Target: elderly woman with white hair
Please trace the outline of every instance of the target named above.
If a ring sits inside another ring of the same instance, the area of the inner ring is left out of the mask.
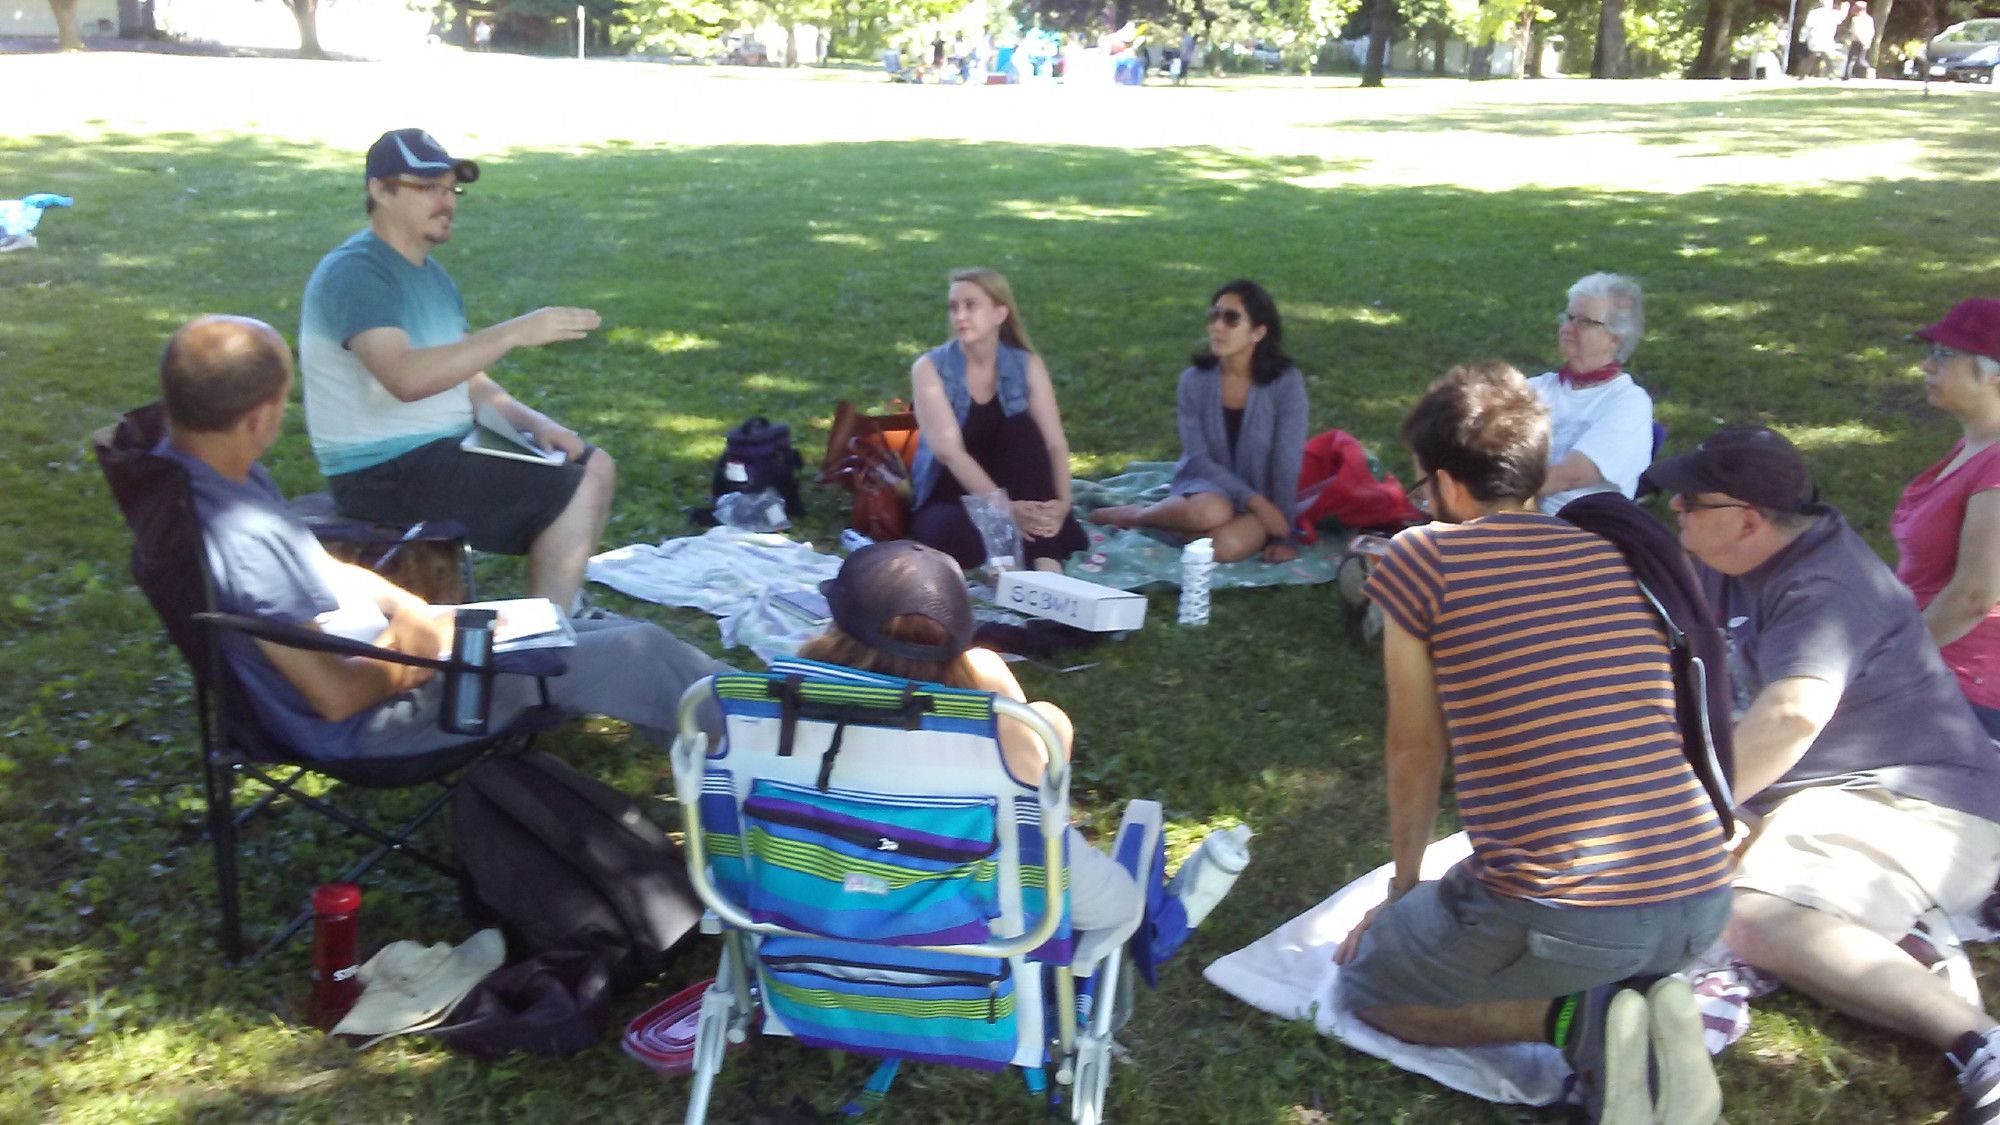
[[[1898,550],[1897,576],[1915,594],[1927,627],[1990,736],[2000,740],[2000,298],[1961,301],[1941,320],[1915,334],[1930,344],[1921,366],[1928,401],[1960,423],[1962,434],[1943,459],[1918,475],[1908,486],[1895,508],[1890,529]]]
[[[1642,335],[1644,322],[1643,296],[1638,282],[1618,274],[1594,273],[1579,280],[1569,289],[1567,306],[1558,321],[1558,345],[1564,361],[1560,369],[1528,380],[1550,411],[1553,425],[1548,476],[1537,501],[1544,512],[1554,514],[1571,500],[1591,492],[1616,491],[1631,498],[1653,454],[1653,414],[1651,397],[1624,370]]]

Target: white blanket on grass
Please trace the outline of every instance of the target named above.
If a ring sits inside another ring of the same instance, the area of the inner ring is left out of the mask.
[[[1544,1105],[1560,1099],[1568,1069],[1558,1049],[1544,1044],[1516,1044],[1470,1048],[1429,1047],[1406,1043],[1376,1030],[1336,1004],[1340,970],[1331,957],[1356,923],[1386,895],[1392,869],[1385,863],[1252,944],[1213,962],[1204,973],[1212,983],[1251,1005],[1289,1019],[1311,1019],[1319,1030],[1361,1051],[1465,1093],[1493,1102]],[[1685,973],[1698,998],[1709,1052],[1718,1053],[1748,1030],[1750,1000],[1774,992],[1778,984],[1737,959],[1720,941]],[[1935,909],[1921,918],[1901,944],[1912,956],[1946,978],[1967,1001],[1979,1004],[1977,984],[1960,940],[1993,940],[1997,935],[1975,918],[1950,919]],[[1428,847],[1421,868],[1422,879],[1436,879],[1471,852],[1468,836],[1460,832]]]
[[[823,631],[826,623],[809,619],[781,597],[787,594],[817,595],[820,583],[836,575],[843,560],[779,533],[752,533],[723,525],[699,535],[621,547],[590,558],[586,579],[613,587],[626,595],[658,604],[698,609],[717,617],[724,647],[746,646],[765,662],[796,655],[803,643]],[[992,590],[973,586],[975,620],[1018,625],[1024,618],[989,605]]]
[[[802,641],[822,631],[823,624],[808,620],[774,600],[782,593],[816,593],[820,582],[837,574],[842,558],[815,551],[810,543],[795,541],[781,534],[745,532],[725,525],[711,528],[704,535],[667,539],[656,545],[637,544],[608,551],[590,558],[585,577],[636,598],[660,604],[699,609],[717,617],[724,647],[747,646],[763,660],[795,654]]]

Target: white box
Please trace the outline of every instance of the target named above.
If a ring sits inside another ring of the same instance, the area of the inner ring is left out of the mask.
[[[1058,621],[1081,629],[1098,632],[1137,630],[1143,624],[1147,603],[1142,595],[1096,584],[1052,572],[1027,570],[1007,572],[1001,576],[995,595],[996,604],[1004,609]]]

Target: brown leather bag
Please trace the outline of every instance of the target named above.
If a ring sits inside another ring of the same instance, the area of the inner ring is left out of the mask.
[[[891,400],[889,413],[871,416],[858,410],[846,399],[838,403],[819,477],[820,484],[840,486],[853,492],[856,486],[853,461],[857,442],[878,447],[900,462],[902,475],[907,477],[917,451],[919,433],[914,413],[901,400]]]
[[[840,462],[841,476],[854,495],[850,526],[878,542],[907,538],[911,498],[911,487],[904,464],[887,446],[862,434],[850,438],[850,454]]]

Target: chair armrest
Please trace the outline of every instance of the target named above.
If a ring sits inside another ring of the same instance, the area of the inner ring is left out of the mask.
[[[379,660],[391,663],[428,668],[441,673],[491,673],[528,675],[540,677],[563,675],[568,669],[558,650],[546,649],[496,655],[492,664],[483,667],[455,659],[426,657],[390,649],[289,624],[262,620],[242,615],[214,612],[200,612],[193,615],[196,621],[211,629],[238,632],[285,647]]]

